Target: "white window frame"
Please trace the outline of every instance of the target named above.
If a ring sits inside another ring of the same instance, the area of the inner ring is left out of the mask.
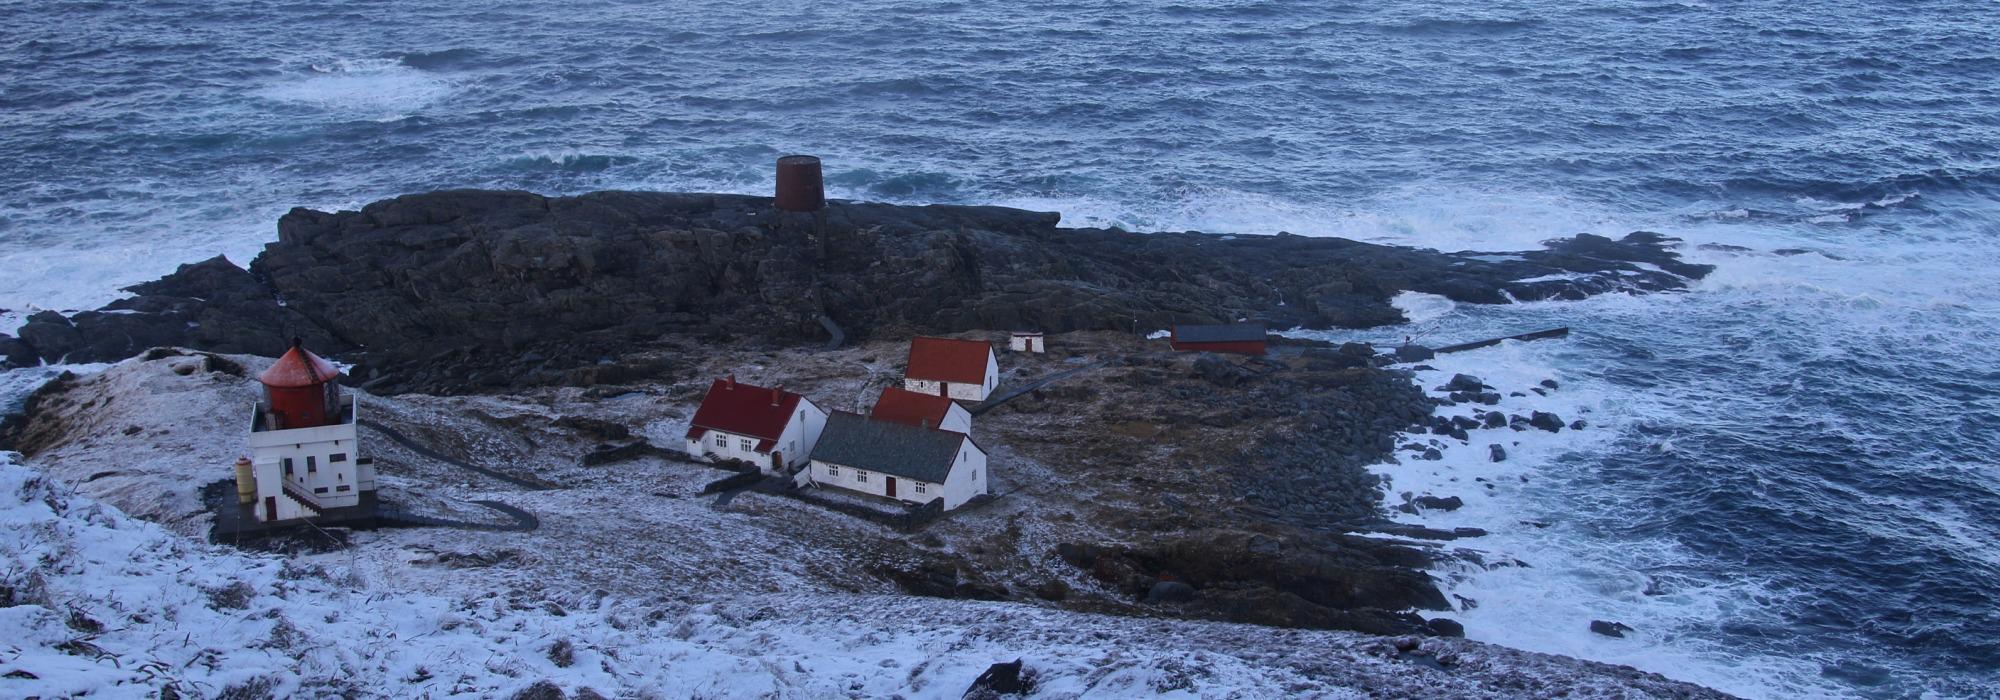
[[[868,483],[869,472],[857,469],[854,476],[855,483]]]
[[[840,473],[838,465],[826,464],[826,474],[830,477],[838,477]]]
[[[913,482],[914,484],[913,489],[914,493],[921,494],[926,493],[926,485],[922,482]]]
[[[727,448],[727,437],[725,434],[717,433],[714,439],[715,446],[719,448]]]
[[[753,451],[755,443],[746,438],[739,438],[738,442],[740,450],[746,452]]]

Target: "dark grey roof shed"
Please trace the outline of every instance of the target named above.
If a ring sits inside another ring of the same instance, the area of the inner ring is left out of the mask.
[[[1229,342],[1262,341],[1266,340],[1267,330],[1263,323],[1240,323],[1219,325],[1176,325],[1173,330],[1173,339],[1183,342]]]
[[[837,411],[831,414],[811,455],[812,460],[932,483],[943,483],[947,478],[961,445],[969,439],[961,433],[869,419],[857,414]]]

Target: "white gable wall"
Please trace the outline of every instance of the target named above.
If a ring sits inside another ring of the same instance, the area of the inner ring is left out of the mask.
[[[934,396],[943,395],[957,401],[984,401],[997,386],[999,377],[996,357],[989,347],[984,377],[981,383],[976,384],[953,382],[943,382],[932,379],[923,379],[906,377],[904,384],[905,390]],[[940,392],[940,385],[948,385],[948,392]]]
[[[772,449],[780,453],[786,468],[796,467],[806,462],[825,425],[827,415],[809,400],[802,397]],[[723,461],[734,459],[755,464],[766,473],[773,473],[770,453],[755,450],[761,438],[708,429],[699,440],[685,440],[685,450],[691,458],[707,461]]]
[[[373,467],[359,464],[360,454],[355,420],[358,416],[358,407],[349,396],[342,404],[344,423],[307,428],[256,431],[251,433],[248,440],[257,487],[256,518],[269,521],[265,498],[274,498],[278,508],[278,521],[315,515],[282,492],[285,485],[309,497],[322,509],[359,506],[361,492],[376,489]],[[262,405],[252,409],[262,413]]]

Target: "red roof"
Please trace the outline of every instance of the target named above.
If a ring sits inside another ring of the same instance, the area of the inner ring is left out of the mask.
[[[758,387],[728,379],[718,379],[713,382],[691,422],[687,438],[698,439],[709,430],[759,438],[769,443],[779,439],[803,397],[797,394],[776,389]],[[760,445],[759,450],[769,450]]]
[[[944,397],[913,392],[894,386],[885,388],[868,418],[916,426],[938,428],[954,404],[952,400]]]
[[[906,372],[907,378],[967,384],[984,384],[992,346],[984,341],[926,337],[916,337],[911,343]]]
[[[289,388],[320,386],[338,377],[340,373],[332,364],[295,344],[268,369],[260,375],[259,381],[268,387]]]

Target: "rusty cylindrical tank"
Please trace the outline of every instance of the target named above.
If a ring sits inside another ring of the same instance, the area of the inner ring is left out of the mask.
[[[239,457],[234,464],[235,479],[238,499],[240,504],[250,504],[255,501],[257,489],[251,459]]]
[[[824,192],[821,163],[819,157],[804,155],[789,155],[778,158],[776,166],[776,208],[783,211],[804,212],[818,211],[824,207]]]
[[[295,429],[316,427],[338,423],[339,388],[335,380],[340,373],[334,366],[303,348],[296,337],[292,347],[258,378],[264,384],[270,414],[277,424],[273,429]]]

